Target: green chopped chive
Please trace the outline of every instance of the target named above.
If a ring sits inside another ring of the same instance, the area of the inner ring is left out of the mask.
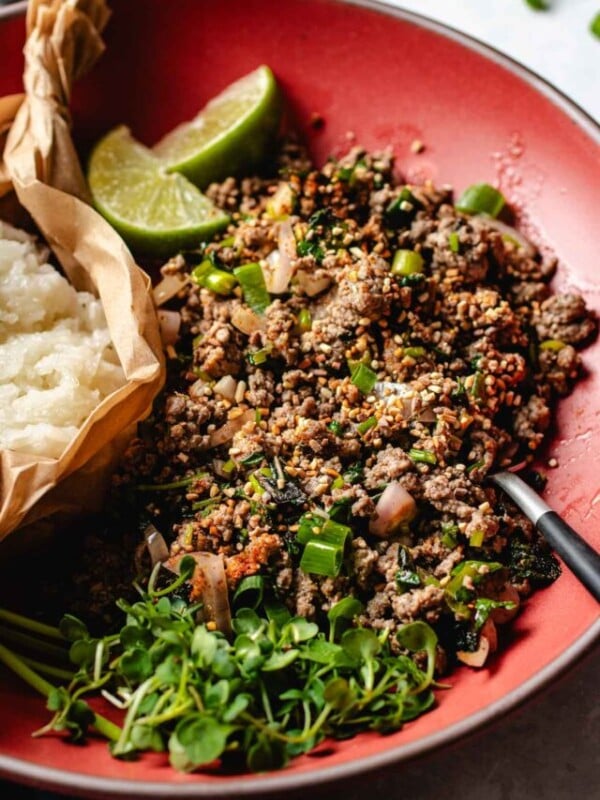
[[[222,465],[221,470],[226,476],[230,476],[237,468],[237,464],[233,459],[229,459]]]
[[[234,236],[230,236],[225,238],[219,243],[220,248],[221,247],[231,247],[235,244],[235,240]]]
[[[419,274],[423,272],[424,261],[421,254],[412,250],[400,249],[395,252],[393,259],[391,270],[392,274],[402,277],[414,274]]]
[[[467,474],[475,471],[479,469],[485,465],[485,461],[484,459],[480,459],[468,466],[467,470]]]
[[[318,515],[313,513],[308,513],[301,518],[296,536],[297,541],[302,544],[306,544],[314,539],[333,545],[339,545],[345,548],[351,538],[352,532],[350,527]]]
[[[185,488],[189,486],[196,481],[208,477],[209,473],[205,472],[200,472],[188,477],[172,482],[160,484],[139,484],[136,488],[137,491],[145,492],[156,491],[166,491]]]
[[[457,537],[459,533],[459,527],[454,523],[443,523],[441,527],[442,532],[441,541],[443,545],[449,549],[454,549],[457,545],[458,541]]]
[[[398,197],[390,202],[386,209],[385,214],[386,221],[392,225],[400,225],[405,224],[410,220],[411,216],[421,204],[414,196],[408,187],[404,187],[401,191]]]
[[[479,548],[482,546],[484,539],[484,532],[481,530],[476,530],[470,535],[469,539],[469,543],[471,547]]]
[[[459,236],[457,232],[454,231],[450,233],[448,238],[450,250],[454,253],[459,253],[460,247],[460,243]]]
[[[598,38],[600,38],[600,12],[598,12],[591,21],[589,28],[591,33]]]
[[[310,310],[306,308],[301,309],[298,315],[298,327],[301,332],[307,332],[311,330],[312,324],[312,316]]]
[[[497,217],[504,207],[506,202],[504,197],[498,190],[486,183],[482,183],[472,185],[465,190],[457,202],[456,207],[460,212],[475,214],[485,214],[493,218]]]
[[[549,3],[545,0],[525,0],[527,5],[534,10],[539,11],[545,11],[549,10]]]
[[[484,373],[480,372],[476,372],[473,377],[474,377],[472,385],[470,389],[470,393],[473,397],[480,398],[482,397],[483,392],[485,384],[485,377]]]
[[[555,339],[547,339],[549,340],[542,341],[539,346],[542,350],[558,351],[567,346],[563,341]]]
[[[264,577],[261,575],[251,575],[243,579],[238,586],[233,596],[233,603],[239,606],[243,606],[254,610],[259,606],[262,601],[264,593]]]
[[[303,572],[310,574],[316,574],[331,577],[336,577],[339,573],[341,569],[343,558],[343,546],[333,544],[315,538],[309,541],[304,548],[300,563],[300,567]]]
[[[254,366],[260,366],[266,363],[271,356],[273,349],[270,344],[258,350],[247,353],[247,359],[250,364]]]
[[[428,450],[424,450],[415,448],[411,448],[408,453],[409,457],[416,463],[426,463],[432,465],[437,464],[437,458],[434,452]]]
[[[363,363],[359,363],[357,367],[352,371],[351,381],[365,396],[371,392],[377,381],[377,374]]]
[[[253,490],[256,495],[260,495],[264,494],[264,489],[257,477],[253,472],[249,477],[248,480],[251,485]]]
[[[240,462],[243,466],[254,466],[260,463],[265,457],[263,451],[257,451],[243,458]]]
[[[203,262],[191,272],[191,278],[195,283],[216,293],[225,296],[229,296],[238,282],[236,277],[230,273],[215,267],[209,260]]]
[[[423,346],[416,346],[404,348],[404,355],[415,359],[420,358],[425,356],[427,351]]]
[[[233,269],[234,274],[238,281],[242,289],[245,302],[257,313],[262,314],[270,304],[271,300],[267,290],[262,270],[259,263],[249,263]]]
[[[331,488],[332,490],[336,489],[340,489],[344,487],[345,483],[344,479],[341,475],[337,477],[332,481]]]
[[[207,510],[212,508],[219,500],[218,496],[214,498],[210,497],[212,498],[207,498],[201,501],[196,502],[192,504],[192,510],[196,512],[197,511]]]
[[[357,431],[361,436],[368,432],[371,429],[377,425],[377,419],[375,416],[371,416],[357,425]]]

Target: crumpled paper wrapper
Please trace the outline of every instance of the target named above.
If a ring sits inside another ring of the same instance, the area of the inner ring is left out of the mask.
[[[104,400],[92,413],[59,459],[46,459],[6,450],[0,452],[0,540],[17,529],[17,536],[36,523],[47,530],[49,519],[62,519],[101,507],[104,491],[117,460],[139,419],[147,415],[164,379],[164,364],[159,329],[151,295],[151,284],[145,273],[137,266],[122,239],[89,204],[89,194],[71,136],[68,103],[73,82],[91,68],[104,49],[101,34],[110,14],[104,0],[30,0],[27,15],[27,38],[25,46],[24,94],[0,99],[0,197],[14,190],[19,205],[31,215],[47,244],[51,247],[75,289],[92,291],[102,299],[110,333],[127,379],[125,385]]]

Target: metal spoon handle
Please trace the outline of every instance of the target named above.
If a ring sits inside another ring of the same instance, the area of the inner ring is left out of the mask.
[[[563,561],[595,598],[600,603],[600,555],[572,528],[555,511],[548,511],[538,519],[536,526],[549,544],[561,557]]]
[[[507,493],[531,520],[550,545],[561,557],[567,566],[590,592],[599,603],[600,601],[600,556],[581,536],[544,502],[536,492],[514,473],[500,472],[489,477]]]

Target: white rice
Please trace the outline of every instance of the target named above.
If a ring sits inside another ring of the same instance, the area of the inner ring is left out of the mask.
[[[77,292],[46,260],[47,252],[37,248],[33,237],[0,221],[0,448],[49,457],[59,457],[93,409],[107,396],[124,384],[125,377],[112,343],[100,301],[87,292]]]

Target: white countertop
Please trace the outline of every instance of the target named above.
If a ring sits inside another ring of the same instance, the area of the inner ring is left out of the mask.
[[[593,36],[589,30],[590,22],[600,10],[600,0],[547,0],[552,9],[542,12],[533,11],[524,0],[383,0],[391,5],[416,12],[449,25],[475,37],[517,60],[550,82],[600,122],[600,39]]]

